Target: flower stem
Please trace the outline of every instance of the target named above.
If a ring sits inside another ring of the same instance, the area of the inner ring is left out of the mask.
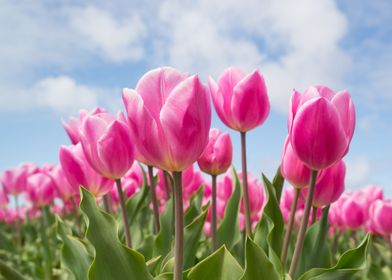
[[[183,242],[184,234],[183,230],[184,226],[183,215],[183,209],[182,186],[182,172],[173,172],[174,182],[174,189],[175,211],[175,253],[174,276],[174,280],[182,280],[183,260]]]
[[[148,165],[148,171],[150,184],[151,192],[151,199],[153,206],[154,221],[155,229],[155,233],[157,233],[160,231],[159,212],[158,203],[157,199],[155,186],[154,179],[153,170],[153,166]]]
[[[127,246],[131,248],[132,246],[130,229],[129,224],[128,217],[125,204],[125,197],[124,193],[122,189],[121,179],[115,179],[116,184],[118,193],[120,198],[120,205],[122,213],[123,221],[124,225],[124,229],[126,241]]]
[[[45,279],[47,280],[51,280],[53,279],[52,270],[52,257],[50,249],[50,247],[47,234],[46,235],[46,230],[49,226],[48,222],[48,218],[47,216],[49,211],[48,206],[45,206],[41,208],[41,220],[42,218],[41,225],[41,230],[40,228],[41,234],[41,239],[44,249],[45,270]]]
[[[318,208],[314,206],[312,208],[312,217],[311,224],[313,225],[317,220],[317,214]]]
[[[170,195],[169,180],[168,176],[169,176],[168,172],[167,171],[163,171],[164,178],[165,190],[166,196],[166,200],[169,200],[170,199]]]
[[[285,267],[287,258],[288,249],[292,232],[293,227],[294,223],[297,204],[300,192],[300,189],[295,188],[295,192],[293,201],[290,213],[289,221],[288,222],[287,229],[284,240],[284,243],[281,255],[281,260],[283,267]]]
[[[252,237],[251,217],[250,212],[249,196],[248,191],[247,169],[246,154],[246,132],[240,132],[241,134],[241,146],[242,166],[242,170],[243,192],[243,198],[245,210],[245,212],[246,232],[248,236]]]
[[[111,207],[111,203],[110,199],[109,194],[107,194],[103,196],[103,200],[104,208],[107,213],[112,213]]]
[[[217,175],[211,175],[212,179],[212,217],[211,226],[212,246],[212,250],[213,252],[216,251],[217,247],[217,203],[216,199],[217,193],[216,189]]]
[[[303,247],[306,231],[308,225],[310,212],[312,204],[317,175],[318,171],[316,170],[312,170],[312,171],[309,188],[305,207],[303,217],[302,219],[300,228],[295,247],[294,253],[291,264],[289,272],[289,274],[293,279],[296,272],[297,267],[299,262]]]

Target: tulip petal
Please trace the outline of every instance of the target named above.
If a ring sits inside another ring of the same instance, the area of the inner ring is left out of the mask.
[[[324,169],[332,165],[336,162],[341,159],[349,143],[341,124],[339,114],[335,107],[323,97],[310,100],[300,107],[295,117],[292,129],[290,136],[290,140],[294,150],[300,159],[310,168],[314,170]]]
[[[161,108],[165,104],[166,100],[176,85],[187,78],[189,74],[184,74],[173,68],[169,67],[160,67],[162,68],[157,68],[148,72],[141,78],[137,84],[135,89],[140,95],[144,102],[144,106],[148,108],[152,116],[157,120],[158,120]]]
[[[334,104],[340,115],[340,118],[342,122],[347,136],[349,140],[349,142],[352,138],[354,132],[356,119],[355,112],[355,108],[350,95],[347,91],[342,91],[338,93],[332,98],[332,104]]]
[[[173,171],[181,171],[196,161],[203,151],[208,141],[208,135],[211,122],[211,111],[209,97],[206,89],[201,83],[196,75],[188,78],[177,86],[172,92],[161,111],[160,118],[163,130],[170,146],[170,153],[172,156],[166,170]]]
[[[256,69],[254,72],[246,76],[234,86],[231,102],[231,111],[235,125],[236,130],[245,132],[254,128],[262,124],[269,114],[270,106],[267,94],[267,91],[263,77]]]

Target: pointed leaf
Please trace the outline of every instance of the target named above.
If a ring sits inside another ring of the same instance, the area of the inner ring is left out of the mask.
[[[280,280],[279,274],[276,271],[273,265],[265,253],[262,248],[261,248],[248,237],[246,241],[245,266],[245,272],[241,280],[251,280],[255,279],[262,280]]]
[[[211,255],[197,264],[196,266],[191,269],[188,275],[188,279],[193,280],[204,280],[208,279],[225,280],[239,280],[243,274],[243,270],[236,260],[230,253],[225,246],[223,246]]]
[[[81,187],[81,196],[82,198],[80,206],[84,214],[88,227],[86,233],[86,237],[93,245],[95,249],[95,258],[89,270],[89,279],[100,280],[114,279],[118,280],[127,279],[153,279],[149,273],[143,255],[131,249],[120,243],[117,236],[118,226],[112,216],[104,212],[99,210],[94,197],[85,189]]]

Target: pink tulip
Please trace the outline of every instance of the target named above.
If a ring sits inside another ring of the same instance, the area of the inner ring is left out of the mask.
[[[101,108],[96,108],[90,112],[86,110],[80,110],[79,115],[79,117],[77,118],[71,116],[69,119],[68,123],[63,120],[62,121],[63,126],[71,141],[71,143],[75,145],[75,144],[79,143],[80,139],[79,130],[82,123],[85,118],[89,115],[96,115],[107,111]]]
[[[342,158],[348,151],[349,145],[353,135],[355,126],[355,108],[348,91],[342,91],[336,94],[330,89],[324,86],[309,87],[302,95],[295,90],[291,99],[291,103],[289,115],[288,126],[290,141],[295,152],[300,159],[306,165],[313,170],[321,170],[331,166]]]
[[[114,179],[119,179],[129,170],[133,163],[134,159],[134,150],[128,126],[125,122],[125,118],[119,113],[116,117],[107,113],[99,113],[101,114],[90,115],[85,118],[80,128],[80,140],[83,150],[88,161],[95,171],[107,178]]]
[[[232,144],[230,136],[228,133],[223,133],[219,130],[215,128],[212,128],[209,133],[209,141],[202,154],[198,160],[198,165],[202,171],[211,175],[218,175],[223,173],[227,171],[231,164],[232,158]]]
[[[26,185],[28,176],[35,173],[39,170],[37,166],[33,164],[28,163],[24,163],[12,169],[9,169],[4,172],[1,177],[1,182],[6,192],[13,195],[18,195],[26,190]]]
[[[261,214],[262,208],[264,201],[264,194],[262,185],[258,182],[259,181],[248,172],[248,178],[249,198],[251,214],[251,218],[253,222],[259,220]],[[244,206],[244,202],[242,198],[240,208],[240,213],[244,214],[245,211]],[[239,172],[238,175],[239,179],[242,180],[242,172]]]
[[[79,189],[74,187],[76,186],[75,185],[71,185],[66,177],[62,168],[61,165],[58,165],[53,168],[49,174],[52,178],[55,184],[57,191],[60,196],[64,201],[68,201],[74,197],[79,195]]]
[[[363,207],[356,199],[355,194],[350,194],[344,201],[340,210],[342,213],[342,217],[343,225],[348,228],[352,229],[356,229],[364,225],[366,221],[365,219],[365,215]]]
[[[80,142],[79,144],[68,146],[61,146],[60,151],[60,160],[61,166],[68,181],[73,187],[77,189],[82,186],[88,190],[94,195],[98,197],[103,195],[107,193],[112,188],[113,184],[112,180],[107,179],[103,177],[94,170],[87,161],[83,151]]]
[[[283,209],[289,213],[290,213],[291,208],[294,201],[295,195],[295,190],[294,186],[284,188],[280,202],[280,208]],[[299,209],[303,209],[305,205],[305,198],[304,196],[300,194],[297,203],[297,210]]]
[[[283,177],[292,184],[292,186],[299,189],[307,187],[309,185],[311,172],[309,168],[303,164],[303,163],[298,157],[294,151],[288,137],[286,137],[282,158],[281,161],[280,170]]]
[[[332,166],[320,172],[316,183],[314,195],[313,200],[313,206],[321,208],[334,202],[341,196],[344,191],[345,186],[344,182],[346,171],[345,165],[343,161],[339,161],[339,162]],[[305,192],[308,190],[304,188]]]
[[[45,205],[50,205],[53,201],[56,195],[56,186],[53,180],[49,175],[44,172],[39,172],[28,177],[27,182],[27,196],[31,203],[37,207],[41,207]]]
[[[193,165],[192,165],[186,169],[183,173],[182,177],[183,183],[182,182],[183,191],[184,209],[186,209],[189,207],[189,203],[191,198],[199,189],[202,185],[205,185],[205,181],[203,177],[202,176],[201,172],[194,169]]]
[[[168,67],[162,67],[148,72],[138,82],[135,90],[123,89],[123,100],[125,104],[131,129],[137,149],[137,159],[147,164],[169,171],[183,171],[198,159],[208,142],[208,134],[211,122],[211,108],[207,89],[202,85],[197,75],[190,76]]]
[[[267,89],[262,75],[256,70],[247,75],[237,68],[231,67],[224,71],[219,78],[217,84],[210,76],[209,81],[209,85],[215,109],[219,117],[224,124],[233,129],[241,132],[245,132],[255,128],[263,123],[269,114],[270,108],[269,100],[267,94]]]
[[[356,194],[357,202],[358,200],[362,206],[363,204],[363,206],[365,213],[365,219],[368,220],[370,219],[369,212],[370,207],[373,202],[379,199],[383,199],[384,198],[383,189],[377,186],[373,185],[369,185],[364,188],[360,189]]]
[[[375,200],[370,207],[370,213],[371,223],[376,232],[383,235],[391,235],[392,233],[392,200]]]

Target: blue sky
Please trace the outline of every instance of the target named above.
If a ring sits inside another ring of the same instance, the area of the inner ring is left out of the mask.
[[[247,71],[257,68],[264,74],[272,106],[271,114],[264,125],[248,134],[248,156],[251,173],[259,174],[263,171],[271,177],[279,162],[286,132],[286,117],[289,97],[293,88],[303,90],[310,85],[323,83],[338,91],[345,88],[352,94],[357,110],[357,127],[347,160],[348,172],[346,181],[347,189],[354,189],[371,183],[381,185],[391,198],[392,149],[390,142],[392,133],[392,2],[387,0],[366,1],[362,0],[334,1],[323,0],[285,1],[235,0],[151,1],[26,1],[2,0],[0,4],[0,129],[0,171],[24,161],[36,162],[40,164],[58,162],[58,146],[70,143],[59,120],[76,114],[80,108],[92,108],[99,105],[113,111],[124,110],[121,99],[121,88],[134,87],[139,77],[146,71],[157,66],[170,65],[190,73],[198,73],[205,82],[209,74],[216,78],[227,66],[236,65]],[[239,134],[231,132],[234,143],[234,165],[240,168]],[[228,131],[214,115],[213,126]]]

